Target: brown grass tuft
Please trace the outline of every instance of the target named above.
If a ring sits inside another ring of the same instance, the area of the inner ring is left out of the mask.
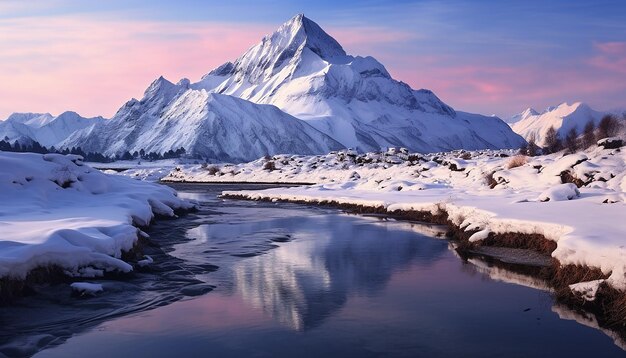
[[[525,165],[528,161],[528,157],[524,155],[517,155],[508,160],[507,169],[510,169],[518,167]]]

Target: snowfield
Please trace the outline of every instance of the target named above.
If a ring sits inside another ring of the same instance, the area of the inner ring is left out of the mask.
[[[109,271],[130,272],[134,267],[121,259],[122,252],[132,249],[140,235],[146,235],[135,226],[147,226],[155,215],[175,216],[175,209],[188,210],[194,206],[190,203],[179,199],[173,189],[160,185],[132,180],[124,177],[108,175],[83,164],[81,157],[72,155],[17,153],[0,152],[0,200],[3,204],[0,208],[0,278],[24,279],[30,271],[38,267],[60,267],[67,275],[79,277],[93,277],[100,276]]]
[[[530,158],[517,156],[513,150],[467,152],[461,151],[424,155],[395,151],[363,154],[347,151],[338,152],[323,156],[276,156],[244,164],[179,166],[163,179],[168,181],[211,182],[250,182],[315,183],[309,186],[252,191],[223,192],[228,195],[238,195],[250,199],[301,201],[310,203],[328,202],[383,207],[390,212],[397,210],[446,211],[454,224],[474,233],[469,241],[481,241],[491,233],[515,232],[542,235],[558,244],[552,255],[563,264],[577,264],[600,268],[606,274],[611,273],[607,282],[617,288],[626,289],[626,169],[626,150],[597,148],[571,155],[555,154]]]

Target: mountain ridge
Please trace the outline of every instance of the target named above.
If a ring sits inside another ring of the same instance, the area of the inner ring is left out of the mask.
[[[574,128],[581,134],[588,121],[593,121],[596,126],[604,115],[608,114],[608,112],[597,111],[591,108],[588,104],[581,102],[575,102],[570,105],[566,101],[556,106],[550,106],[541,113],[535,112],[526,116],[519,114],[513,117],[520,116],[520,120],[512,124],[512,129],[527,140],[534,139],[539,146],[543,145],[545,141],[545,135],[550,127],[554,127],[561,138],[565,138],[567,132]]]
[[[81,128],[69,134],[56,147],[79,146],[86,151],[96,151],[110,156],[140,149],[161,153],[187,145],[187,154],[207,159],[241,161],[257,159],[258,155],[272,155],[292,151],[296,154],[319,154],[323,151],[349,147],[362,151],[380,150],[385,147],[401,146],[420,153],[458,149],[484,149],[517,148],[525,141],[499,118],[457,111],[440,100],[431,90],[413,89],[405,83],[394,79],[380,62],[370,56],[365,57],[348,55],[338,42],[313,21],[299,13],[233,61],[227,62],[210,71],[195,83],[185,78],[174,83],[160,76],[147,87],[142,98],[128,100],[111,119]],[[205,123],[215,123],[231,129],[230,134],[216,129]],[[299,141],[297,145],[275,135],[277,132]],[[262,126],[268,129],[269,140],[260,139],[257,133],[263,133]],[[239,148],[248,148],[249,153],[242,152]],[[223,148],[214,147],[218,142]]]

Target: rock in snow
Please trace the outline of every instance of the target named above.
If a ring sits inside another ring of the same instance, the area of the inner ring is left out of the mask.
[[[89,123],[69,133],[63,132],[64,138],[56,143],[52,140],[44,142],[59,147],[77,147],[110,155],[139,151],[162,153],[184,147],[188,153],[208,159],[237,162],[250,161],[262,155],[289,154],[320,154],[346,146],[362,151],[379,150],[383,147],[402,146],[413,151],[428,152],[456,149],[517,148],[525,142],[498,118],[455,111],[427,89],[415,90],[404,83],[393,79],[384,66],[373,58],[347,55],[340,44],[315,23],[302,15],[297,15],[233,62],[228,62],[207,74],[196,84],[184,78],[175,84],[160,77],[149,86],[141,100],[132,99],[119,109],[112,119],[104,121],[81,121]],[[50,120],[44,116],[39,120],[28,117],[36,124]],[[50,136],[57,141],[62,135]]]
[[[571,200],[581,195],[578,189],[575,184],[569,183],[565,183],[550,188],[546,190],[539,195],[538,199],[543,202],[548,201],[558,201]]]

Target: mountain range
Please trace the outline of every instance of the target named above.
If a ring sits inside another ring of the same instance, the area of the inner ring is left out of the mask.
[[[58,146],[72,134],[83,129],[96,125],[105,121],[103,117],[85,118],[74,112],[68,111],[56,116],[46,113],[14,113],[5,120],[0,122],[0,139],[7,139],[11,142],[18,141],[22,143],[27,143],[35,141],[47,147],[54,146]]]
[[[527,109],[521,113],[514,116],[507,121],[515,132],[523,136],[526,140],[535,139],[536,143],[541,146],[544,145],[545,135],[550,127],[554,127],[561,138],[564,138],[571,129],[575,128],[580,135],[588,121],[593,121],[596,126],[607,112],[596,111],[586,104],[579,102],[571,104],[563,103],[557,106],[552,106],[540,113],[532,108]]]
[[[19,126],[0,126],[0,136],[12,139],[27,137],[55,147],[80,147],[85,151],[94,151],[112,155],[140,150],[161,153],[183,147],[194,156],[223,161],[248,161],[267,154],[289,153],[298,154],[317,154],[348,147],[363,151],[371,151],[392,146],[401,146],[417,152],[431,152],[458,149],[519,148],[525,141],[499,118],[457,111],[444,103],[431,91],[424,89],[416,90],[392,77],[382,64],[373,58],[348,55],[339,43],[314,22],[301,14],[292,18],[232,62],[227,62],[203,76],[200,81],[193,83],[186,78],[174,83],[160,77],[150,85],[140,100],[132,99],[123,105],[111,119],[84,119],[73,113],[71,123],[48,134],[38,134],[40,129],[54,123],[62,116],[15,114],[29,119],[5,121],[24,124],[32,122],[35,129],[32,135]]]

